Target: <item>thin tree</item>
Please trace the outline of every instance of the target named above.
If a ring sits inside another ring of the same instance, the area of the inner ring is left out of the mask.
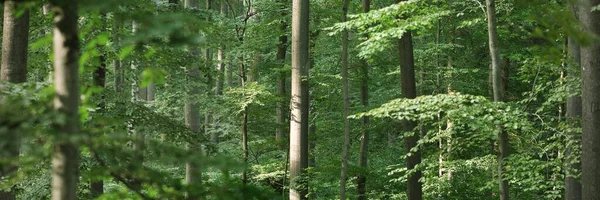
[[[56,96],[54,100],[54,107],[57,112],[65,117],[65,123],[56,124],[57,130],[59,131],[58,140],[54,147],[54,154],[52,158],[52,200],[77,200],[78,166],[79,154],[77,145],[68,139],[77,134],[79,130],[79,117],[78,113],[79,99],[78,71],[79,67],[79,43],[77,23],[78,17],[78,0],[51,0],[52,9],[54,14],[53,29],[54,74],[54,85]]]
[[[283,19],[280,23],[280,30],[279,41],[277,47],[276,60],[281,69],[277,77],[277,93],[278,97],[282,98],[286,96],[286,84],[287,76],[283,70],[285,66],[285,62],[288,44],[287,27],[288,25]],[[284,101],[278,101],[277,104],[276,117],[276,121],[277,125],[275,140],[280,144],[282,143],[285,131],[284,124],[286,120],[285,112],[287,108],[284,104]],[[281,5],[282,9],[288,0],[280,0]],[[286,12],[282,10],[281,15],[283,17],[287,16]],[[283,149],[283,145],[281,145]]]
[[[491,60],[492,76],[493,98],[494,102],[500,102],[504,101],[505,87],[503,76],[503,72],[501,64],[501,57],[498,46],[497,24],[495,10],[495,0],[486,0],[487,14],[488,28],[489,48]],[[499,128],[498,141],[499,147],[498,166],[498,170],[500,193],[500,200],[509,200],[509,186],[508,181],[503,178],[503,173],[504,159],[509,156],[508,141],[508,135],[500,125]]]
[[[365,115],[361,120],[361,128],[362,134],[359,153],[359,165],[363,172],[366,171],[368,159],[369,133],[368,125],[369,123],[369,118]],[[369,107],[369,98],[368,81],[369,77],[368,70],[368,64],[365,59],[361,59],[361,68],[360,66],[361,74],[361,104],[365,107]],[[357,178],[357,182],[358,200],[367,200],[366,191],[366,176],[361,172]],[[370,0],[362,0],[362,12],[366,13],[370,11]]]
[[[292,5],[292,57],[291,62],[292,66],[291,97],[290,105],[291,109],[290,120],[290,187],[289,199],[294,200],[307,199],[307,187],[299,182],[302,175],[304,175],[308,166],[308,110],[309,106],[308,97],[308,74],[310,65],[309,56],[309,0],[293,0]]]
[[[572,172],[581,170],[581,165],[579,161],[574,159],[576,156],[572,147],[568,145],[565,154],[566,159],[565,190],[565,200],[581,200],[581,190],[582,190],[580,181],[574,176]],[[582,78],[577,69],[581,65],[580,47],[576,40],[573,36],[569,36],[567,43],[568,54],[570,58],[568,62],[567,76]],[[582,103],[581,96],[577,95],[568,97],[566,105],[566,117],[575,120],[581,120],[582,110]],[[578,11],[577,6],[573,2],[569,1],[569,8],[576,18],[578,18]],[[576,134],[572,134],[568,139],[577,143],[581,141],[580,135]]]
[[[422,176],[421,170],[416,170],[415,169],[416,166],[421,163],[421,154],[420,150],[412,151],[416,146],[419,139],[419,135],[413,131],[417,126],[417,122],[405,120],[402,124],[403,132],[408,135],[404,136],[404,148],[407,155],[406,159],[407,169],[410,170],[415,170],[408,176],[407,183],[407,195],[409,200],[422,200],[422,183],[418,181]],[[411,31],[407,30],[398,41],[398,45],[400,61],[401,85],[401,90],[403,98],[412,99],[416,98],[415,68],[412,35]],[[407,0],[397,0],[397,3]]]
[[[200,70],[198,66],[188,66],[186,73],[186,81],[191,87],[187,92],[187,96],[185,101],[184,110],[184,117],[186,126],[195,134],[199,134],[201,130],[200,116],[199,109],[199,105],[197,101],[194,97],[200,94],[200,89],[198,85],[199,84],[198,80],[200,77]],[[198,166],[192,162],[186,162],[186,184],[191,185],[195,184],[199,184],[201,177],[201,173]],[[196,9],[198,6],[198,0],[184,0],[184,7],[187,9]],[[199,148],[199,144],[189,143],[188,146],[189,149],[195,151],[201,151],[201,148]],[[190,52],[194,55],[200,55],[198,48],[192,47]],[[188,195],[188,199],[192,200],[196,198],[192,195]]]
[[[22,83],[27,81],[27,62],[29,27],[29,10],[27,10],[18,17],[16,10],[22,3],[12,0],[6,0],[4,4],[3,33],[2,42],[2,60],[0,68],[0,82]],[[2,157],[13,160],[18,158],[20,150],[19,146],[20,144],[18,134],[9,130],[6,134],[1,137],[6,141],[0,148],[2,152]],[[0,177],[5,177],[10,176],[18,170],[18,166],[14,165],[0,169]],[[0,190],[0,199],[10,200],[15,199],[15,189],[8,191]]]
[[[342,89],[343,109],[344,131],[344,139],[342,148],[343,152],[342,157],[342,162],[340,182],[340,199],[346,199],[346,188],[347,176],[348,160],[350,141],[350,123],[348,118],[350,111],[349,91],[348,70],[348,30],[344,30],[342,33],[342,56],[341,54],[342,64],[341,74],[342,78]],[[349,0],[344,0],[342,8],[342,22],[346,22],[348,13]]]
[[[582,115],[583,120],[582,153],[581,159],[582,169],[582,199],[588,200],[595,199],[600,199],[600,151],[597,149],[600,144],[600,102],[600,78],[600,50],[600,44],[596,39],[589,44],[581,47],[582,87]],[[584,29],[592,34],[596,37],[600,35],[600,11],[590,9],[600,4],[600,0],[585,0],[581,2],[580,15],[580,20]]]

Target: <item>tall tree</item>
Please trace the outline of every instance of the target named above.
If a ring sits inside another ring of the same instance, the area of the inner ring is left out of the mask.
[[[362,134],[359,153],[359,165],[362,169],[364,173],[367,167],[368,157],[369,135],[369,130],[368,126],[369,122],[369,118],[365,115],[361,120],[361,128]],[[369,107],[369,98],[368,81],[369,77],[368,70],[368,65],[367,60],[361,59],[361,68],[360,66],[361,74],[361,104],[365,107]],[[366,191],[366,177],[362,172],[357,178],[358,200],[367,200]],[[370,10],[370,0],[362,0],[362,12],[367,14]]]
[[[494,102],[500,102],[504,101],[505,89],[505,84],[503,78],[503,72],[501,64],[501,57],[498,46],[497,24],[495,10],[495,0],[486,0],[488,28],[489,50],[491,59],[492,75],[493,97]],[[508,181],[503,178],[503,172],[504,164],[503,160],[509,156],[508,141],[508,134],[504,131],[502,127],[498,127],[499,131],[498,136],[499,151],[500,151],[498,158],[498,170],[500,193],[500,200],[509,200],[509,188]]]
[[[582,163],[582,199],[600,199],[600,152],[597,148],[600,143],[600,102],[600,91],[600,62],[600,44],[596,39],[589,44],[581,47],[582,87],[582,111],[583,125],[581,165]],[[581,5],[580,14],[580,20],[585,30],[596,36],[600,35],[600,12],[591,8],[600,4],[600,0],[584,0]]]
[[[27,81],[27,62],[29,27],[29,11],[27,10],[19,16],[16,15],[18,7],[23,4],[13,0],[6,0],[4,4],[3,31],[2,44],[2,60],[0,68],[0,82],[22,83]],[[15,133],[9,130],[6,134],[1,137],[10,142],[2,143],[0,149],[4,152],[0,155],[5,158],[16,159],[19,155],[19,136]],[[18,166],[9,166],[0,169],[0,177],[8,176],[17,171]],[[8,191],[0,190],[0,199],[12,200],[15,199],[15,189]]]
[[[200,70],[198,66],[188,66],[186,73],[186,82],[191,86],[187,93],[184,107],[185,119],[185,123],[188,128],[194,133],[199,134],[201,130],[200,116],[199,109],[199,105],[195,97],[200,93],[199,83],[198,79],[200,78]],[[197,165],[189,161],[186,165],[186,184],[198,184],[201,179],[201,175],[200,171]],[[198,0],[184,0],[184,7],[187,9],[196,9],[198,6]],[[199,144],[191,143],[187,145],[189,149],[195,151],[200,151]],[[198,48],[192,47],[190,52],[194,55],[200,55]],[[189,195],[188,198],[189,200],[195,199],[194,195]]]
[[[310,65],[309,56],[309,0],[293,0],[292,5],[292,57],[291,62],[292,66],[291,97],[290,105],[291,109],[290,120],[290,147],[289,151],[290,167],[290,194],[289,199],[294,200],[307,199],[307,187],[299,183],[298,180],[305,172],[308,165],[308,122],[309,124],[308,113],[309,104],[308,97],[308,74]]]
[[[400,61],[401,85],[401,90],[403,98],[412,99],[416,98],[415,68],[412,35],[411,31],[407,30],[398,41],[398,45]],[[404,137],[404,148],[407,155],[406,159],[407,169],[412,171],[419,164],[421,163],[421,150],[413,151],[411,150],[416,147],[419,139],[419,134],[413,132],[417,124],[415,121],[404,120],[402,124],[403,132],[406,134],[410,134]],[[407,194],[409,200],[422,200],[422,183],[418,181],[421,178],[422,174],[421,170],[417,170],[409,176],[407,180]],[[397,0],[397,3],[407,0]]]
[[[278,64],[282,70],[279,73],[277,79],[277,96],[283,99],[286,95],[286,84],[287,76],[283,70],[285,66],[285,62],[288,44],[287,27],[288,24],[283,20],[280,23],[280,30],[279,41],[277,46],[276,59]],[[286,119],[285,115],[287,107],[284,106],[285,102],[281,100],[277,102],[276,119],[277,126],[276,131],[276,141],[281,144],[283,139],[285,130],[284,125]],[[283,8],[287,2],[287,0],[280,0],[281,6]],[[287,16],[286,12],[282,10],[281,15],[283,17]]]
[[[106,84],[106,57],[103,51],[99,58],[100,62],[100,66],[98,66],[95,70],[93,74],[93,81],[94,85],[98,87],[105,88]],[[104,182],[101,180],[93,180],[90,184],[90,189],[93,197],[96,198],[103,194],[104,192]],[[100,102],[98,105],[98,112],[102,114],[105,110],[104,95],[100,93]]]
[[[574,176],[573,172],[581,170],[581,166],[579,160],[575,160],[576,156],[572,146],[567,145],[567,149],[565,154],[566,160],[565,191],[565,200],[581,200],[581,182]],[[580,55],[580,47],[576,40],[573,36],[569,36],[568,39],[567,44],[569,59],[567,72],[567,76],[572,77],[581,77],[577,69],[580,65],[581,56]],[[568,97],[566,109],[566,116],[577,121],[581,120],[582,110],[582,105],[581,96],[577,95]],[[574,2],[569,2],[569,8],[576,18],[578,18],[578,9]],[[578,144],[580,141],[580,134],[572,133],[568,139],[574,141]]]
[[[342,149],[342,162],[340,182],[340,199],[346,199],[346,186],[347,178],[348,158],[350,142],[350,123],[348,118],[350,111],[349,91],[348,70],[348,30],[344,30],[342,33],[342,53],[341,57],[342,67],[341,71],[342,81],[342,89],[343,109],[344,129],[344,137]],[[349,0],[344,0],[342,8],[342,22],[346,22],[348,13]]]
[[[65,117],[65,123],[57,124],[56,126],[59,133],[59,139],[54,147],[54,154],[52,158],[52,200],[77,200],[78,166],[79,154],[77,144],[73,143],[69,138],[77,134],[79,130],[79,117],[78,113],[79,101],[78,68],[79,70],[79,43],[77,23],[78,19],[78,0],[51,0],[52,9],[54,14],[53,39],[54,65],[54,87],[56,95],[54,101],[54,109]]]

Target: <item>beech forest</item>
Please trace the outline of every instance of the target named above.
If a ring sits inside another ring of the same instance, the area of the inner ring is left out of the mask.
[[[600,0],[160,0],[0,0],[3,7],[0,68],[0,200],[247,200],[344,200],[348,199],[367,200],[600,200]]]

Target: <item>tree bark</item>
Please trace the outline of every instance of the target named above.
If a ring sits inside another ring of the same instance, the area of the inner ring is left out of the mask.
[[[106,58],[104,52],[103,53],[99,58],[100,62],[100,66],[96,68],[93,74],[93,79],[94,85],[98,87],[105,88],[106,82]],[[96,198],[103,194],[104,192],[104,184],[103,180],[93,180],[90,184],[90,188],[92,196]],[[101,101],[98,105],[99,108],[98,113],[102,113],[105,112],[104,94],[100,94]]]
[[[576,156],[573,150],[574,147],[567,145],[565,155],[566,159],[565,188],[565,200],[581,200],[582,198],[581,193],[582,187],[579,179],[569,172],[580,171],[581,169],[581,164],[579,160],[575,160]],[[577,70],[580,66],[581,62],[580,46],[573,37],[569,36],[567,43],[568,54],[570,58],[568,62],[567,76],[572,77],[581,77]],[[567,118],[573,119],[575,121],[581,120],[582,112],[582,105],[581,96],[577,95],[578,96],[571,96],[567,98],[566,114]],[[575,145],[581,143],[581,135],[572,132],[569,136],[568,140],[575,141]],[[569,4],[569,8],[576,18],[578,18],[578,7],[571,2]],[[571,142],[567,142],[567,144],[571,144]]]
[[[292,57],[291,61],[292,67],[291,95],[290,134],[290,190],[289,199],[294,200],[307,199],[306,195],[308,193],[306,185],[298,182],[298,178],[304,175],[308,164],[308,125],[309,121],[308,116],[309,105],[308,98],[308,74],[310,65],[309,56],[309,0],[293,0],[292,5]]]
[[[2,45],[2,61],[0,73],[0,80],[15,83],[22,83],[27,81],[27,59],[28,47],[29,25],[29,10],[27,10],[20,16],[16,16],[16,8],[20,3],[14,0],[8,0],[4,2],[3,36]]]
[[[500,102],[504,101],[505,91],[505,85],[503,76],[503,72],[501,64],[501,56],[498,47],[498,38],[496,29],[495,0],[486,0],[489,41],[489,47],[492,69],[492,81],[494,102]],[[503,179],[503,172],[504,164],[503,160],[509,156],[508,141],[508,134],[503,129],[503,127],[499,126],[498,143],[500,152],[498,158],[498,170],[500,194],[500,200],[509,200],[509,186],[508,181]]]
[[[369,118],[365,116],[361,120],[361,128],[362,134],[359,153],[359,165],[362,171],[357,178],[357,182],[358,200],[367,200],[366,189],[366,177],[364,173],[367,170],[369,138],[369,127],[368,129]],[[369,77],[368,70],[368,65],[367,60],[361,59],[361,103],[365,107],[369,107],[368,81]],[[362,0],[362,12],[367,14],[370,10],[370,0]]]
[[[342,91],[343,107],[344,133],[344,138],[342,148],[342,161],[340,181],[340,199],[346,200],[346,189],[348,161],[350,141],[350,123],[348,118],[350,111],[349,92],[348,69],[348,30],[344,30],[342,33],[342,53],[341,57],[342,61],[342,66],[341,73],[342,79]],[[349,4],[349,0],[344,0],[342,10],[343,11],[342,18],[342,22],[347,22],[347,17]]]
[[[402,94],[404,98],[412,99],[416,98],[416,90],[414,62],[414,57],[411,31],[408,31],[403,34],[398,43],[400,59],[401,84]],[[421,163],[421,150],[411,151],[416,146],[419,139],[418,133],[414,133],[414,130],[417,125],[416,121],[403,121],[402,126],[404,134],[412,132],[410,136],[404,136],[404,145],[405,151],[408,155],[406,159],[407,165],[407,169],[410,170],[414,169],[417,165]],[[407,178],[407,195],[409,200],[422,200],[422,183],[418,181],[422,175],[422,171],[418,170]],[[406,1],[404,0],[397,0],[397,2]]]
[[[286,75],[283,71],[285,64],[285,60],[286,58],[288,37],[286,32],[287,28],[287,25],[283,20],[280,24],[280,31],[279,42],[277,48],[276,59],[278,64],[281,70],[278,75],[277,86],[277,96],[283,99],[286,95]],[[285,115],[286,111],[285,101],[281,100],[277,102],[276,119],[277,126],[276,133],[276,140],[280,145],[283,148],[282,142],[284,138],[285,126],[286,119]],[[283,0],[279,1],[283,4],[288,1],[287,0]],[[285,16],[287,15],[284,11],[280,15]]]
[[[600,62],[600,43],[596,40],[592,40],[592,43],[581,48],[581,56],[582,78],[583,85],[582,88],[582,112],[583,124],[582,147],[582,154],[581,159],[582,163],[582,199],[600,199],[600,169],[600,151],[597,149],[600,144],[600,91]],[[582,22],[584,30],[588,31],[596,36],[600,35],[600,12],[596,11],[590,11],[592,6],[600,5],[600,0],[584,0],[581,6],[583,6],[580,10],[580,21]]]
[[[196,99],[200,92],[199,84],[200,74],[200,70],[198,66],[189,66],[186,70],[186,81],[190,88],[187,92],[184,108],[184,118],[186,126],[197,136],[199,136],[201,129],[199,106],[198,100]],[[192,162],[186,162],[186,184],[191,185],[199,185],[201,182],[201,177],[202,175],[199,166]],[[187,9],[193,9],[199,6],[198,0],[184,0],[184,7]],[[197,155],[201,154],[201,150],[200,145],[193,142],[188,143],[189,151],[197,151]],[[200,55],[200,51],[194,47],[190,49],[193,55]],[[187,200],[195,200],[196,198],[195,194],[188,194]]]
[[[2,40],[2,60],[0,68],[0,82],[23,83],[27,81],[27,59],[28,47],[29,25],[29,10],[27,10],[20,16],[15,16],[16,12],[16,8],[20,3],[13,0],[4,1],[3,35]],[[5,158],[12,160],[18,159],[20,150],[20,142],[18,134],[8,130],[7,134],[1,136],[7,141],[11,141],[4,144],[0,147],[3,151],[0,155]],[[7,177],[18,171],[18,166],[12,165],[6,167],[0,171],[0,177]],[[0,199],[13,200],[16,198],[15,189],[8,191],[0,190]]]
[[[79,99],[78,71],[79,67],[79,41],[77,29],[78,12],[77,14],[78,1],[74,0],[50,0],[54,14],[53,42],[54,60],[54,80],[56,96],[54,100],[54,107],[56,111],[66,117],[66,123],[56,125],[60,139],[54,147],[54,154],[52,158],[52,200],[77,200],[78,166],[79,154],[77,145],[67,139],[79,133],[79,117],[78,113]]]

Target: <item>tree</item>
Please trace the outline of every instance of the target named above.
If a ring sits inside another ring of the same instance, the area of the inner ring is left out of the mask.
[[[29,11],[27,10],[19,16],[17,16],[17,6],[24,4],[13,0],[4,1],[3,35],[2,38],[2,60],[0,68],[0,82],[22,83],[27,81],[27,58],[28,48],[29,26]],[[7,134],[2,136],[7,141],[12,141],[3,144],[0,148],[3,152],[1,156],[15,159],[18,158],[20,150],[19,136],[15,133],[9,130]],[[18,166],[11,166],[0,168],[0,176],[10,176],[18,170]],[[15,199],[15,190],[7,191],[0,190],[0,199],[6,199],[8,200]]]
[[[344,110],[343,109],[344,129],[344,137],[342,149],[342,162],[340,182],[340,199],[346,199],[346,186],[347,176],[348,160],[350,141],[350,123],[348,118],[350,110],[349,92],[348,69],[348,30],[344,30],[342,33],[342,52],[341,59],[342,64],[341,68],[342,84],[342,95]],[[349,4],[349,0],[344,0],[342,8],[342,22],[347,21],[348,10]]]
[[[283,70],[285,67],[285,62],[288,44],[287,28],[288,24],[283,19],[279,26],[280,34],[278,38],[279,39],[277,47],[276,59],[282,70],[283,71],[279,72],[277,83],[277,96],[283,99],[286,97],[286,86],[287,76]],[[281,100],[277,103],[276,117],[276,121],[278,125],[276,129],[276,134],[275,138],[277,142],[281,143],[284,139],[285,125],[286,119],[285,115],[287,107],[283,105],[285,105],[285,101]],[[283,5],[280,7],[285,7],[285,4],[289,1],[285,0],[281,0],[280,3]],[[284,17],[288,15],[286,12],[282,11],[280,16]],[[281,145],[282,149],[284,145]]]
[[[410,30],[407,30],[398,41],[398,45],[400,61],[401,85],[401,91],[404,98],[410,99],[414,99],[417,93],[416,90],[413,48],[412,34]],[[413,131],[417,125],[415,121],[404,120],[402,124],[402,129],[405,134],[410,134],[404,136],[404,148],[407,155],[406,159],[407,169],[410,170],[414,170],[417,165],[421,163],[421,151],[417,149],[416,151],[412,150],[417,146],[417,142],[419,139],[419,135]],[[422,184],[419,180],[423,174],[420,170],[416,170],[408,176],[407,183],[407,194],[409,200],[422,200]],[[401,2],[401,0],[397,0],[397,2]]]
[[[359,159],[359,165],[363,171],[366,171],[368,159],[369,135],[369,117],[365,116],[361,120],[361,126],[362,134],[360,146]],[[361,59],[361,68],[360,66],[361,74],[361,104],[365,107],[369,107],[369,86],[368,82],[369,78],[368,69],[368,64],[365,59]],[[366,176],[362,173],[357,177],[358,200],[367,200],[366,191]],[[367,14],[370,10],[370,0],[362,0],[362,12]]]
[[[565,200],[581,200],[581,182],[573,175],[573,171],[577,171],[581,170],[580,160],[573,159],[577,157],[573,148],[567,145],[566,156],[565,154],[566,160],[565,191]],[[570,58],[568,63],[567,76],[572,77],[580,78],[579,70],[581,58],[580,53],[580,47],[573,35],[569,35],[567,41],[568,54]],[[566,105],[566,116],[576,121],[581,120],[582,108],[581,96],[577,95],[568,97]],[[569,8],[577,19],[578,14],[577,5],[572,2],[569,3]],[[576,133],[572,133],[568,139],[574,141],[579,145],[580,139],[580,135]]]
[[[309,106],[308,97],[308,73],[310,65],[309,56],[309,0],[293,0],[292,5],[292,57],[291,62],[292,66],[291,97],[290,106],[291,110],[290,121],[290,147],[289,151],[290,167],[290,194],[289,199],[293,200],[306,199],[307,191],[307,187],[300,183],[300,178],[305,172],[308,165],[308,110]]]
[[[54,53],[54,85],[56,96],[54,100],[54,107],[56,111],[65,117],[65,121],[60,124],[56,124],[59,138],[54,147],[54,154],[52,158],[52,200],[77,200],[78,166],[79,154],[77,144],[68,139],[77,135],[79,130],[79,116],[78,112],[79,102],[79,87],[78,83],[79,55],[79,43],[77,23],[78,17],[78,1],[74,0],[52,0],[51,3],[54,15],[53,41]]]
[[[599,64],[600,62],[600,43],[594,39],[590,44],[581,47],[582,86],[582,112],[583,124],[581,165],[582,163],[582,199],[600,199],[600,170],[600,153],[597,149],[598,144],[600,144],[600,110],[598,102],[600,99],[600,68]],[[600,35],[600,26],[597,25],[600,23],[600,12],[589,9],[600,4],[600,0],[586,0],[582,2],[580,13],[580,20],[585,30],[596,36]]]
[[[187,91],[185,104],[184,109],[184,117],[186,126],[195,134],[200,134],[201,128],[200,120],[199,105],[196,98],[200,93],[199,83],[198,79],[200,78],[200,70],[198,66],[188,66],[186,70],[186,83],[190,85],[189,91]],[[193,184],[198,184],[201,180],[201,173],[199,167],[195,163],[189,162],[186,165],[186,184],[192,185]],[[184,0],[184,7],[187,9],[196,9],[198,6],[198,0]],[[198,144],[191,142],[187,145],[189,149],[195,151],[200,151],[201,149]],[[197,47],[192,47],[190,51],[193,56],[199,55],[199,51]],[[194,195],[189,195],[188,199],[195,199]]]
[[[501,58],[498,46],[498,38],[496,28],[495,0],[486,0],[488,28],[489,48],[490,56],[491,58],[492,74],[493,96],[494,102],[500,102],[504,101],[505,89],[505,84],[503,80],[503,72],[501,64]],[[508,141],[508,134],[499,125],[498,141],[500,152],[498,159],[498,175],[500,178],[499,188],[500,186],[500,198],[503,200],[509,200],[509,189],[508,180],[504,179],[503,175],[504,163],[504,159],[509,156]]]

